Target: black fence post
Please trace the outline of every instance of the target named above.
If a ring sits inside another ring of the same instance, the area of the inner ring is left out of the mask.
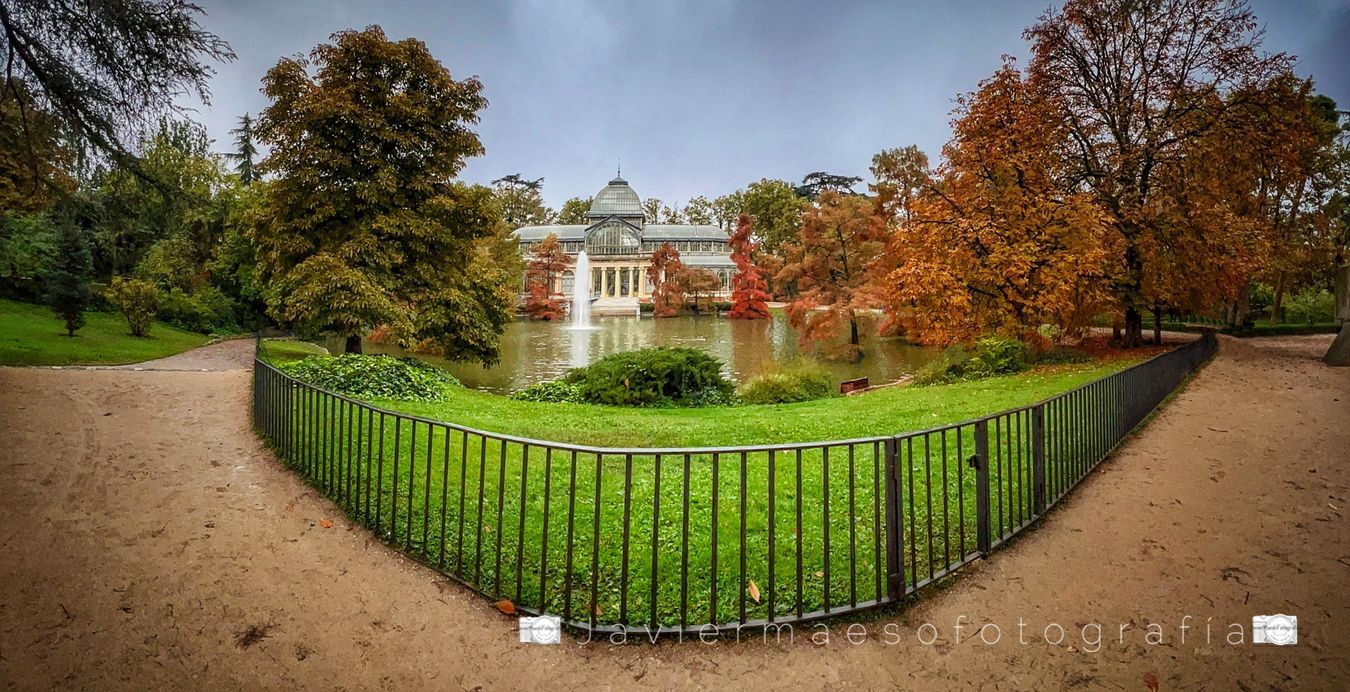
[[[897,600],[904,596],[905,586],[903,570],[903,515],[900,507],[901,497],[897,464],[897,456],[898,440],[893,437],[887,439],[884,445],[885,465],[886,543],[887,565],[887,594],[890,599]]]
[[[1033,504],[1034,513],[1036,517],[1041,516],[1045,510],[1046,492],[1046,463],[1044,405],[1036,405],[1031,410],[1030,430],[1032,450]]]
[[[988,419],[979,419],[974,425],[975,455],[969,460],[976,471],[977,547],[982,557],[987,557],[991,549],[990,485],[989,458]]]

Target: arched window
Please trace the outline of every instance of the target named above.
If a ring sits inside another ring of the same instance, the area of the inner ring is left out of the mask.
[[[561,293],[564,295],[571,295],[573,292],[575,284],[575,276],[572,270],[563,271],[561,286]]]
[[[598,227],[590,233],[586,241],[588,254],[595,255],[620,255],[637,254],[640,250],[641,244],[637,234],[632,228],[622,223],[612,221]]]

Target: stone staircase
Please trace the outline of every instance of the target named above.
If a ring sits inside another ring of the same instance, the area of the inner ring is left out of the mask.
[[[608,297],[595,300],[591,305],[591,315],[596,316],[604,315],[639,316],[639,300],[635,297],[628,297]]]

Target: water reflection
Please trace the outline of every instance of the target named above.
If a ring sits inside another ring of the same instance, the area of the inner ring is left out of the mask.
[[[569,370],[613,353],[660,345],[693,347],[705,351],[723,361],[725,373],[737,383],[763,371],[772,362],[789,360],[799,355],[795,333],[781,315],[769,320],[733,320],[709,316],[660,319],[621,317],[592,317],[595,330],[568,329],[565,323],[518,321],[508,324],[502,337],[501,362],[488,370],[474,364],[450,363],[438,358],[426,357],[450,369],[465,385],[506,394],[536,382],[557,378]],[[911,345],[901,340],[869,338],[863,346],[867,356],[858,364],[825,363],[839,380],[867,376],[875,383],[891,381],[916,370],[935,356],[937,350]],[[399,349],[390,345],[367,343],[366,353],[400,353]],[[335,354],[343,348],[340,339],[325,343]]]

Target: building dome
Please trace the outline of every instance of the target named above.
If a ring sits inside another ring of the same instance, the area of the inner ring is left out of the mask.
[[[593,218],[615,215],[622,216],[640,216],[644,214],[639,196],[629,185],[626,180],[617,177],[595,195],[588,215]]]

